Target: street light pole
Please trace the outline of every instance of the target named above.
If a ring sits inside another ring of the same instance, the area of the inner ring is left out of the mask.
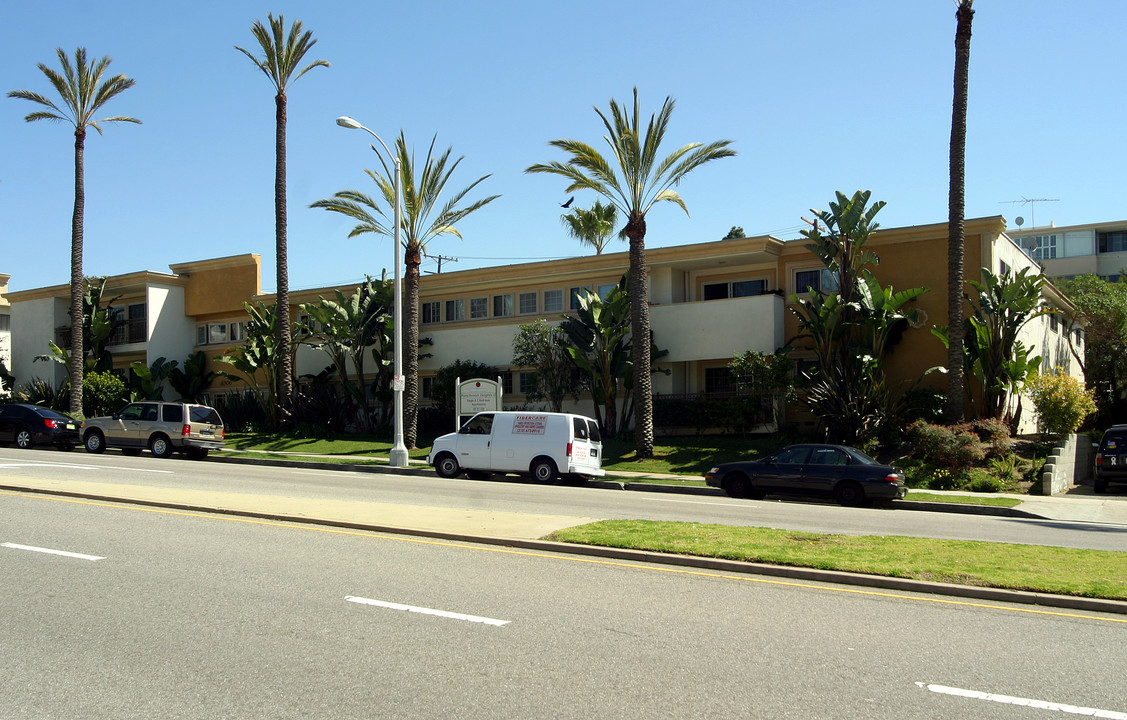
[[[336,123],[340,126],[351,129],[361,129],[367,132],[377,140],[393,161],[395,170],[394,185],[395,204],[394,213],[394,238],[393,323],[394,327],[393,382],[394,413],[393,422],[393,445],[389,454],[389,466],[403,468],[408,466],[408,451],[404,443],[403,424],[403,394],[405,382],[402,372],[402,328],[401,255],[402,251],[401,238],[402,212],[402,171],[399,157],[390,150],[378,134],[350,117],[343,116],[337,118]]]

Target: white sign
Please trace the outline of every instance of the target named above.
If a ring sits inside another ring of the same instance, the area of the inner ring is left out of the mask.
[[[521,435],[544,435],[546,430],[547,417],[543,415],[517,415],[514,419],[512,434]]]
[[[397,392],[401,392],[405,391],[405,377],[402,375],[393,375],[392,390]]]
[[[495,381],[481,378],[476,378],[462,381],[459,377],[456,381],[455,427],[458,428],[460,416],[472,415],[481,412],[498,411],[502,409],[502,391],[501,377]]]

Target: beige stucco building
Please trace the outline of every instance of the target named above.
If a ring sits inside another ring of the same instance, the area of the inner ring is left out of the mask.
[[[748,350],[771,353],[797,334],[797,319],[787,309],[789,296],[823,280],[822,265],[799,241],[763,236],[649,249],[651,325],[656,345],[667,352],[660,360],[663,372],[652,377],[655,394],[693,394],[723,389],[732,356]],[[628,269],[627,252],[424,275],[421,279],[420,335],[433,341],[419,367],[424,397],[437,370],[461,358],[503,368],[506,404],[524,404],[522,368],[512,366],[512,340],[520,325],[541,318],[553,323],[570,310],[573,295],[583,287],[600,293],[615,285]],[[105,293],[127,317],[126,331],[110,349],[119,370],[138,360],[150,364],[159,357],[180,361],[199,349],[211,358],[243,340],[244,302],[274,302],[273,295],[261,293],[259,255],[249,254],[173,264],[169,274],[145,271],[109,278]],[[946,350],[930,329],[946,321],[947,224],[939,224],[877,230],[868,246],[882,258],[874,272],[884,285],[900,289],[924,285],[930,289],[916,303],[928,319],[918,327],[909,328],[888,361],[891,381],[945,388],[945,377],[926,370],[946,364]],[[19,383],[37,375],[59,383],[64,370],[52,363],[32,363],[68,323],[68,285],[9,293],[12,322],[12,370]],[[1005,219],[992,217],[966,221],[966,278],[979,279],[979,266],[997,273],[1036,264],[1005,232]],[[1041,317],[1025,327],[1021,337],[1055,365],[1080,373],[1069,351],[1069,341],[1082,346],[1082,334],[1065,335],[1060,324]],[[303,346],[297,356],[297,374],[316,374],[328,364],[322,352]],[[299,304],[354,287],[290,290],[294,318]],[[240,390],[242,384],[224,379],[211,388],[212,397]],[[1052,306],[1066,303],[1053,286],[1045,285],[1044,296]],[[590,414],[590,400],[582,397],[574,407]]]

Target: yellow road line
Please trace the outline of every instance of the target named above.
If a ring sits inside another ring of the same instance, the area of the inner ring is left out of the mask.
[[[367,531],[333,528],[320,525],[307,525],[297,521],[283,522],[231,516],[220,513],[189,512],[160,508],[122,506],[129,501],[113,503],[62,497],[0,491],[0,495],[6,495],[28,499],[50,500],[92,506],[243,523],[316,532],[373,538],[401,542],[555,560],[693,576],[733,580],[759,584],[828,591],[838,593],[906,600],[927,603],[970,607],[1011,612],[1127,624],[1127,619],[1113,618],[1056,611],[1003,606],[984,603],[928,597],[920,597],[895,593],[842,587],[833,587],[803,582],[789,581],[663,566],[654,564],[641,564],[592,558],[568,556],[562,552],[558,554],[476,545]]]

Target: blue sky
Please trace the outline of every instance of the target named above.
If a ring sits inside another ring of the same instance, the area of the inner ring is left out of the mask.
[[[731,140],[738,156],[710,164],[689,175],[679,188],[692,216],[666,202],[648,215],[648,247],[718,240],[737,224],[749,234],[795,238],[810,207],[824,208],[837,190],[869,189],[888,204],[878,218],[886,228],[946,221],[954,24],[954,0],[638,1],[509,2],[252,2],[202,0],[187,5],[154,1],[7,3],[0,10],[0,90],[51,91],[36,63],[57,67],[56,47],[114,58],[109,70],[135,78],[138,84],[107,105],[105,115],[134,115],[145,124],[112,124],[87,138],[85,268],[88,275],[168,270],[168,264],[252,252],[262,254],[264,290],[275,290],[273,205],[274,109],[272,85],[234,46],[256,48],[249,26],[270,12],[301,20],[319,41],[309,56],[333,64],[304,75],[289,91],[288,162],[290,288],[299,289],[350,283],[392,267],[391,241],[371,235],[349,240],[350,220],[308,205],[343,189],[375,190],[362,169],[377,167],[365,133],[337,128],[335,117],[350,114],[391,142],[401,129],[423,157],[431,139],[465,157],[451,184],[458,189],[490,173],[471,198],[500,193],[499,199],[458,225],[463,237],[432,242],[430,252],[456,258],[444,271],[589,254],[562,231],[559,204],[567,199],[562,178],[523,173],[530,164],[564,158],[547,141],[568,136],[604,147],[595,108],[627,100],[636,85],[647,116],[670,94],[678,102],[666,139],[667,151],[690,141]],[[967,217],[1024,215],[1025,226],[1122,220],[1124,79],[1120,32],[1127,24],[1127,4],[1108,0],[978,0],[972,45],[967,158]],[[68,283],[74,135],[65,125],[22,120],[34,104],[2,96],[0,103],[0,272],[11,274],[11,291]],[[574,204],[589,207],[596,196],[580,192]],[[1031,205],[1009,204],[1023,198],[1056,199]]]

